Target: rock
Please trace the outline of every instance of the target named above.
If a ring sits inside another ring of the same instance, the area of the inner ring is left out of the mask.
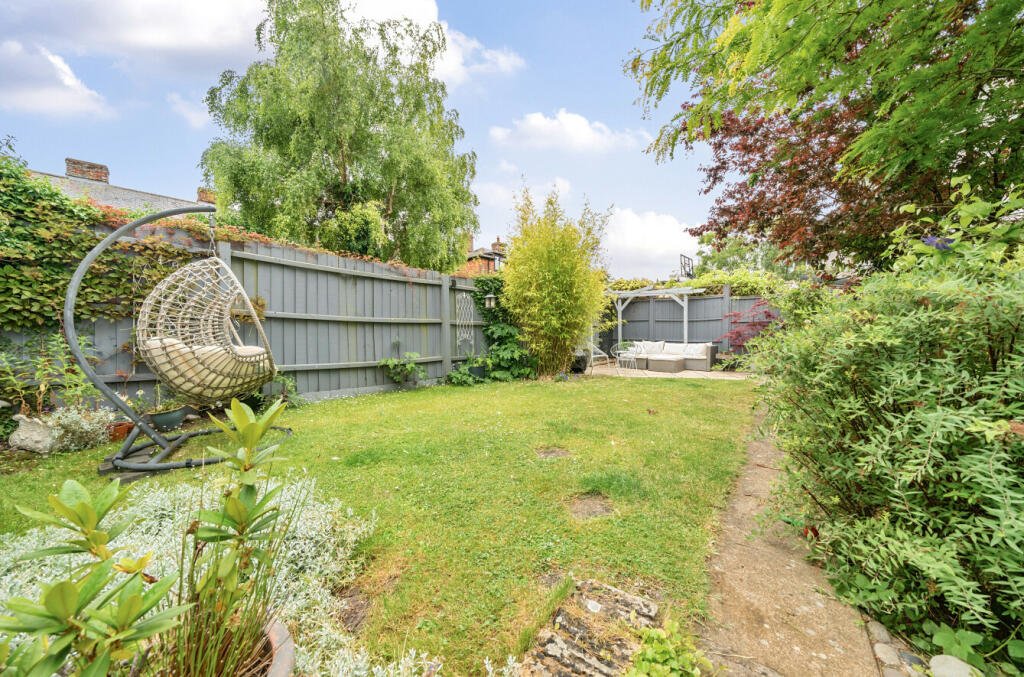
[[[891,636],[885,627],[880,623],[874,620],[869,620],[867,624],[867,630],[872,642],[891,643]]]
[[[956,657],[942,654],[942,655],[933,656],[929,664],[934,677],[972,677],[979,673],[967,663]]]
[[[879,661],[884,665],[889,666],[899,666],[901,663],[897,650],[889,644],[880,642],[876,642],[873,646],[874,652]]]
[[[905,673],[898,669],[889,667],[885,667],[882,671],[882,677],[906,677]]]
[[[19,423],[19,427],[10,436],[8,442],[12,448],[43,454],[50,452],[54,443],[54,437],[53,432],[49,426],[41,420],[18,414],[12,418]]]
[[[916,665],[924,667],[927,665],[925,661],[917,655],[907,651],[900,651],[899,654],[904,663],[912,667]]]
[[[602,608],[601,604],[593,600],[585,600],[585,605],[586,609],[592,613],[599,613]]]
[[[0,408],[8,408],[12,406],[11,403],[4,400],[0,400]]]

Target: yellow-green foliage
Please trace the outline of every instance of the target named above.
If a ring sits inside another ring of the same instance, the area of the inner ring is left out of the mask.
[[[516,205],[517,222],[505,271],[504,303],[523,333],[524,341],[538,362],[538,374],[549,375],[568,369],[575,347],[591,330],[604,305],[604,274],[599,265],[600,240],[607,216],[585,207],[580,217],[575,220],[569,218],[559,204],[556,192],[546,198],[542,209],[538,210],[528,191],[524,190]]]

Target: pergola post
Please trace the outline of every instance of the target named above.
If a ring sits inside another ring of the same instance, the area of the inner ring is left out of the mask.
[[[684,322],[683,327],[684,343],[689,344],[688,335],[688,326],[689,316],[688,305],[689,295],[687,294],[683,296],[683,304]]]

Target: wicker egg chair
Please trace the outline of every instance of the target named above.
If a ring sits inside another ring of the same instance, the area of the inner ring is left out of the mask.
[[[212,254],[183,266],[160,281],[146,297],[136,320],[136,352],[162,383],[194,405],[216,407],[226,405],[233,396],[252,393],[275,377],[276,368],[267,338],[251,302],[228,265]],[[65,299],[64,324],[70,351],[85,374],[109,401],[136,424],[120,449],[105,460],[100,472],[129,471],[128,479],[159,471],[206,465],[221,460],[209,457],[173,461],[165,460],[189,438],[218,431],[212,428],[165,436],[155,429],[146,417],[137,412],[99,377],[79,347],[74,312],[78,291],[88,270],[100,255],[122,237],[130,235],[141,225],[179,214],[215,211],[213,207],[188,207],[159,212],[120,227],[106,237],[82,260],[71,279]],[[245,345],[235,325],[239,318],[252,325],[259,345]],[[136,443],[141,435],[150,439]]]
[[[177,270],[157,284],[144,301],[136,321],[136,346],[138,353],[149,367],[166,385],[193,404],[221,405],[236,394],[253,392],[274,377],[276,369],[266,336],[250,301],[229,266],[219,258],[211,257],[195,261]],[[237,333],[235,322],[240,315],[254,326],[260,346],[245,345]]]

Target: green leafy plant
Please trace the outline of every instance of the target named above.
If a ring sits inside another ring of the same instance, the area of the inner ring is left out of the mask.
[[[260,445],[284,409],[284,402],[277,401],[258,416],[246,405],[234,398],[223,422],[210,414],[211,420],[223,431],[228,443],[224,448],[207,447],[209,452],[233,472],[217,510],[201,509],[183,547],[182,575],[177,595],[191,605],[179,625],[160,639],[159,659],[173,674],[185,676],[203,675],[242,674],[263,663],[264,630],[272,618],[276,588],[273,566],[287,532],[291,516],[282,515],[277,501],[282,486],[268,487],[269,467],[276,459],[277,444]]]
[[[62,334],[56,332],[48,334],[38,334],[17,345],[9,341],[0,349],[0,399],[5,399],[27,413],[42,414],[60,404],[81,409],[92,408],[99,394],[72,357],[67,344]],[[92,355],[91,345],[86,337],[79,337],[80,347],[88,358]]]
[[[528,191],[524,190],[516,205],[517,220],[504,273],[504,287],[502,300],[515,324],[522,331],[522,340],[536,360],[538,373],[549,375],[568,370],[580,341],[590,334],[605,305],[604,286],[605,275],[600,262],[601,238],[609,215],[596,212],[586,206],[578,219],[570,219],[560,206],[557,193],[549,194],[540,210],[536,207]]]
[[[19,331],[57,328],[67,286],[73,270],[103,235],[98,231],[126,223],[126,214],[118,210],[96,207],[84,200],[72,200],[45,179],[31,176],[21,161],[6,155],[0,155],[0,258],[4,263],[0,280],[0,330]],[[75,313],[82,321],[103,318],[113,320],[127,317],[158,281],[181,263],[192,258],[188,251],[153,237],[147,237],[136,241],[119,243],[105,253],[90,269],[80,291]]]
[[[469,372],[470,365],[468,361],[458,367],[447,374],[445,381],[451,385],[464,386],[472,386],[483,381]]]
[[[676,621],[667,619],[662,628],[649,628],[641,630],[641,647],[633,656],[633,661],[626,677],[667,677],[681,675],[692,677],[711,674],[712,665],[697,647],[692,636],[684,633]]]
[[[417,361],[420,357],[419,353],[413,352],[405,352],[402,358],[396,357],[382,359],[378,362],[378,366],[383,369],[388,378],[397,384],[402,385],[410,381],[414,383],[421,379],[426,378],[427,372]]]
[[[871,275],[847,293],[804,284],[779,299],[782,326],[753,339],[750,363],[766,380],[762,390],[770,424],[787,456],[785,485],[778,507],[800,526],[811,525],[819,535],[814,544],[838,593],[930,651],[945,649],[1012,674],[1024,668],[1019,632],[1024,621],[1024,522],[1020,506],[1024,504],[1024,326],[1024,227],[1020,215],[1024,200],[1017,191],[994,203],[972,198],[966,181],[955,182],[958,205],[945,219],[922,221],[914,231],[930,233],[924,237],[904,235],[893,247],[894,271]]]
[[[509,381],[522,378],[532,378],[536,376],[535,361],[523,344],[521,331],[514,324],[509,312],[503,301],[504,291],[504,277],[500,274],[477,276],[475,280],[474,302],[484,322],[483,333],[488,345],[488,351],[484,363],[488,370],[489,378],[501,381]],[[493,308],[487,308],[484,298],[488,295],[493,295],[497,299]]]
[[[0,618],[0,630],[4,635],[0,653],[4,666],[3,675],[29,675],[72,674],[90,677],[120,672],[137,654],[145,643],[175,626],[187,606],[167,606],[164,601],[177,578],[173,575],[151,582],[144,572],[151,556],[131,557],[110,543],[129,526],[124,522],[106,527],[102,520],[128,495],[116,479],[94,496],[75,480],[67,480],[58,494],[49,497],[52,514],[19,508],[22,513],[38,522],[70,531],[72,535],[64,544],[28,553],[25,560],[80,553],[89,557],[86,564],[70,573],[70,577],[45,584],[37,601],[21,598],[9,599],[5,605],[12,615]]]

